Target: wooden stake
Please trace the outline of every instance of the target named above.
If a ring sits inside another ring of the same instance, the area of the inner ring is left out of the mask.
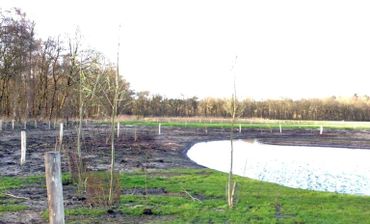
[[[239,133],[241,133],[242,127],[241,129],[241,124],[239,124]]]
[[[321,124],[320,129],[320,135],[324,134],[323,133],[323,126]]]
[[[34,120],[34,127],[37,128],[37,120]]]
[[[49,119],[48,124],[48,129],[51,129],[51,123]]]
[[[28,128],[27,127],[27,121],[25,119],[24,124],[24,129]]]
[[[120,122],[117,122],[117,138],[119,138],[120,132]]]
[[[279,129],[281,135],[282,133],[282,128],[281,124],[279,124]]]
[[[158,135],[161,135],[161,123],[159,123],[158,130]]]
[[[61,148],[63,141],[63,123],[60,123],[59,139],[60,148]]]
[[[134,140],[136,143],[137,139],[137,129],[135,126],[134,131]]]
[[[2,128],[3,122],[4,121],[0,120],[0,131],[2,131]]]
[[[20,164],[23,165],[25,163],[26,159],[26,133],[25,131],[21,131],[21,155]]]
[[[47,152],[45,155],[45,169],[46,183],[48,200],[49,220],[49,224],[65,224],[64,215],[63,193],[62,184],[61,167],[60,152]]]
[[[14,130],[15,122],[14,118],[12,121],[12,130]]]

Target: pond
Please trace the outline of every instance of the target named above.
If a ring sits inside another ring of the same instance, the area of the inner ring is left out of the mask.
[[[269,145],[260,143],[255,140],[234,140],[234,158],[233,173],[237,175],[248,177],[254,179],[275,183],[290,187],[313,190],[365,195],[370,195],[370,150],[358,149],[318,147],[288,146]],[[189,158],[198,164],[206,167],[228,173],[230,169],[230,141],[213,141],[198,143],[190,148],[187,154]]]

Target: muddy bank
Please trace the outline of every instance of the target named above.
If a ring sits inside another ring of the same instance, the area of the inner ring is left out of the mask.
[[[229,139],[230,134],[228,129],[181,128],[163,127],[160,136],[157,127],[147,127],[121,126],[120,134],[116,142],[116,169],[123,173],[144,168],[151,169],[182,168],[186,167],[195,168],[199,166],[187,158],[186,151],[194,144],[201,141],[224,140]],[[56,150],[57,129],[49,129],[47,124],[39,124],[37,128],[27,127],[27,149],[26,164],[21,167],[19,164],[20,160],[20,126],[12,131],[10,126],[5,126],[0,133],[0,176],[17,176],[44,175],[44,163],[43,156],[46,151]],[[370,149],[370,131],[324,131],[324,135],[319,135],[319,130],[286,130],[281,134],[276,130],[269,130],[245,129],[240,133],[235,128],[235,138],[242,139],[256,138],[261,142],[268,144],[318,146],[326,146],[350,148],[361,148]],[[110,127],[105,125],[90,123],[84,127],[82,145],[82,154],[88,170],[109,170],[110,158]],[[12,190],[8,193],[29,198],[31,200],[19,200],[19,204],[26,205],[30,208],[20,213],[0,213],[0,223],[45,223],[40,214],[47,209],[46,188],[40,188],[40,184],[26,188]],[[62,171],[68,171],[68,159],[67,152],[75,150],[76,146],[76,129],[74,124],[67,124],[65,128],[62,153]],[[75,192],[75,186],[68,184],[63,187],[66,208],[78,207],[83,205],[83,199],[76,197]],[[129,219],[123,214],[107,214],[107,222],[113,220]],[[131,224],[141,220],[131,220]],[[14,200],[12,197],[4,200]]]
[[[199,141],[228,140],[230,135],[229,129],[177,128],[163,127],[160,136],[157,127],[143,127],[125,126],[120,128],[120,135],[116,140],[116,168],[120,171],[127,171],[142,167],[153,169],[160,168],[187,167],[198,167],[186,157],[186,150]],[[43,157],[44,153],[58,148],[56,144],[58,133],[57,129],[48,129],[47,124],[39,125],[38,129],[30,127],[27,131],[27,163],[20,167],[20,129],[0,131],[0,176],[43,174],[44,170]],[[370,149],[370,131],[365,131],[328,130],[321,136],[317,130],[287,130],[280,134],[278,130],[267,130],[245,129],[240,133],[235,129],[234,137],[239,139],[256,138],[261,142],[268,144],[287,145],[315,146]],[[89,170],[105,170],[109,168],[110,158],[110,128],[106,125],[89,124],[83,131],[82,142],[82,154]],[[68,170],[67,159],[67,152],[76,150],[76,129],[73,124],[65,125],[62,150],[63,172]]]

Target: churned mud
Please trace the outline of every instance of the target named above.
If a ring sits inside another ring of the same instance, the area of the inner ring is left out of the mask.
[[[158,132],[158,127],[128,126],[121,126],[119,136],[116,135],[116,171],[127,172],[143,168],[154,170],[170,168],[202,168],[190,160],[186,155],[187,150],[194,144],[201,141],[226,140],[230,138],[230,129],[162,127],[160,136]],[[17,125],[13,131],[10,125],[5,123],[0,134],[0,176],[25,176],[44,175],[44,155],[46,151],[60,150],[56,143],[59,133],[58,127],[49,129],[48,124],[38,124],[37,128],[31,125],[27,126],[27,146],[26,163],[20,167],[20,135],[21,127]],[[319,135],[319,130],[284,130],[282,134],[277,130],[243,129],[240,134],[237,127],[234,131],[234,137],[240,139],[256,139],[266,144],[317,146],[324,146],[350,148],[359,148],[370,149],[370,131],[325,130],[323,135]],[[2,196],[0,203],[6,204],[8,200],[15,200],[21,205],[26,205],[27,209],[20,212],[0,212],[0,223],[46,223],[47,221],[40,216],[47,208],[46,187],[36,183],[23,188],[10,190],[7,193],[28,199],[24,199]],[[82,139],[82,153],[87,169],[91,171],[108,170],[110,166],[110,128],[107,124],[89,123],[84,125]],[[68,151],[76,151],[76,124],[70,123],[64,126],[63,146],[61,150],[62,158],[62,170],[68,172]],[[144,218],[131,217],[118,212],[107,211],[104,223],[142,223],[148,221],[160,221],[160,217],[148,216]],[[74,185],[66,183],[63,187],[66,208],[71,208],[83,206],[85,198],[76,196]],[[161,194],[160,189],[154,189],[152,193],[149,188],[149,194]],[[134,192],[121,192],[125,194]],[[91,223],[95,223],[92,219]]]

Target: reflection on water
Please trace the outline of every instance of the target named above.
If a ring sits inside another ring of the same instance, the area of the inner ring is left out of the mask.
[[[345,193],[370,195],[370,150],[317,147],[287,146],[281,146],[261,144],[254,140],[238,140],[234,142],[234,165],[233,172],[238,175],[249,177],[255,179],[276,183],[290,187],[315,190]],[[188,152],[189,158],[199,164],[219,171],[228,172],[230,168],[230,141],[215,141],[195,144]]]

